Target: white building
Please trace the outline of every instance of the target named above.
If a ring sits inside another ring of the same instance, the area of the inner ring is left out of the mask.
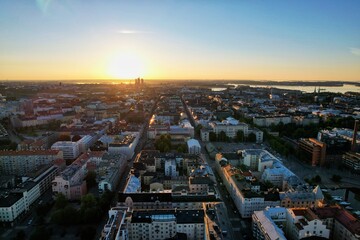
[[[103,229],[101,235],[101,239],[106,240],[128,240],[128,232],[126,218],[127,210],[126,208],[112,207],[108,212],[108,220]]]
[[[296,240],[305,238],[310,237],[321,237],[329,240],[330,233],[330,229],[327,229],[326,224],[321,220],[319,218],[311,209],[307,208],[288,208],[287,221],[286,234],[292,239]]]
[[[268,151],[260,149],[247,149],[242,151],[241,150],[242,156],[242,163],[247,166],[252,170],[262,172],[267,168],[271,168],[274,162],[278,159],[268,152]]]
[[[264,210],[259,211],[255,211],[252,216],[252,228],[253,238],[257,240],[261,240],[265,239],[270,240],[285,240],[287,239],[284,234],[284,231],[277,226],[279,225],[281,226],[283,222],[286,222],[287,210],[286,208],[278,207],[274,208],[267,208]]]
[[[30,210],[31,205],[51,186],[50,182],[54,177],[58,169],[54,166],[51,166],[42,173],[37,176],[28,180],[12,189],[0,190],[0,222],[12,225],[14,221],[21,215]]]
[[[63,158],[66,160],[73,160],[77,158],[80,154],[79,144],[78,142],[66,141],[58,141],[51,146],[51,149],[55,150],[59,150],[63,152]]]
[[[174,159],[166,159],[165,162],[165,176],[169,176],[174,177],[179,176],[179,172],[177,171],[176,160]]]
[[[240,175],[240,171],[230,165],[223,167],[219,164],[220,161],[216,161],[216,167],[218,172],[222,179],[224,184],[227,189],[237,208],[240,214],[243,218],[247,218],[251,217],[254,211],[258,211],[262,210],[266,207],[270,206],[271,207],[280,206],[280,200],[278,194],[268,193],[266,194],[260,191],[259,185],[255,185],[248,183],[244,180],[239,180],[238,175]]]
[[[63,153],[58,150],[40,150],[30,151],[24,150],[26,151],[0,151],[0,173],[5,174],[24,175],[31,172],[35,170],[39,167],[43,165],[47,165],[52,163],[56,160],[63,159]]]
[[[85,153],[75,160],[71,165],[67,166],[65,170],[58,176],[52,181],[52,190],[54,195],[61,193],[69,200],[78,200],[87,193],[87,189],[86,182],[84,179],[87,173],[87,162],[92,158],[101,158],[101,154],[99,157],[99,153],[93,152],[95,153]]]
[[[205,142],[207,142],[211,139],[209,139],[210,135],[210,131],[208,129],[202,128],[200,131],[201,140]]]
[[[80,153],[85,153],[90,147],[91,146],[96,142],[97,138],[94,136],[88,135],[83,136],[80,140],[77,141],[77,142],[79,146],[79,149]]]
[[[291,117],[288,115],[273,115],[269,116],[265,116],[255,117],[253,119],[253,123],[259,126],[268,127],[271,125],[277,125],[280,123],[287,124],[291,123]]]
[[[204,210],[167,210],[145,211],[140,211],[134,210],[129,223],[129,239],[142,239],[146,240],[159,239],[166,239],[175,237],[177,233],[186,234],[187,239],[192,240],[196,240],[205,239]]]
[[[256,128],[252,128],[254,129],[249,129],[248,131],[249,135],[251,133],[255,134],[256,138],[256,143],[262,143],[263,141],[263,131],[260,130]]]
[[[130,133],[126,135],[120,140],[121,141],[110,143],[108,146],[108,152],[111,154],[124,154],[127,158],[127,160],[131,159],[133,156],[137,145],[139,140],[139,134],[137,133]]]
[[[117,186],[120,180],[121,175],[123,172],[127,162],[126,160],[126,156],[121,154],[122,155],[113,155],[107,154],[103,157],[102,161],[97,165],[98,172],[97,170],[97,176],[100,176],[101,180],[98,184],[98,189],[100,193],[106,191],[104,190],[114,191],[116,190],[116,186]]]
[[[198,140],[194,139],[191,139],[187,141],[188,151],[189,154],[200,154],[201,152],[201,146]]]
[[[223,131],[224,133],[225,131],[226,136],[232,138],[236,137],[236,135],[239,130],[244,132],[244,136],[248,136],[248,125],[244,123],[242,123],[235,119],[230,117],[229,117],[225,120],[224,120],[221,122],[218,121],[210,122],[209,125],[212,129],[214,133],[219,134]]]

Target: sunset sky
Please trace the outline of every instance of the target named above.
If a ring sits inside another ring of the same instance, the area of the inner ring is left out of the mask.
[[[360,80],[360,0],[349,1],[327,0],[306,1],[214,0],[124,0],[0,0],[0,80],[28,80],[105,79],[131,79],[137,77],[148,79],[205,79],[308,80]]]

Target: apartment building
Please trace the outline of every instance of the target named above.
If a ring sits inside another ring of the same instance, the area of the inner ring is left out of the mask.
[[[259,211],[255,211],[252,215],[252,228],[253,238],[257,240],[286,240],[285,234],[283,230],[284,224],[286,222],[287,210],[286,208],[279,207],[271,208],[267,207],[266,209]]]
[[[87,189],[86,182],[84,179],[87,173],[87,162],[92,158],[100,158],[95,152],[93,153],[84,153],[63,171],[62,171],[60,175],[55,177],[55,178],[52,182],[52,190],[54,195],[61,193],[69,200],[77,200],[81,199],[81,197],[87,193]]]
[[[241,161],[244,165],[248,166],[251,170],[256,171],[263,172],[266,168],[271,168],[274,162],[278,160],[271,154],[268,151],[260,149],[247,149],[242,151],[241,152],[242,156],[242,160]]]
[[[311,164],[313,166],[318,166],[318,165],[322,166],[325,164],[326,150],[326,144],[317,140],[318,139],[310,138],[306,139],[304,138],[299,140],[299,147],[303,152],[308,153],[308,160]]]
[[[268,206],[272,207],[279,206],[280,202],[279,193],[275,192],[267,192],[267,193],[260,191],[260,187],[258,183],[254,182],[250,182],[246,180],[246,178],[241,176],[240,170],[235,168],[230,165],[222,166],[217,161],[217,166],[219,174],[222,178],[223,182],[234,202],[240,214],[243,218],[247,218],[251,217],[254,211],[258,211],[263,209]]]
[[[217,134],[220,134],[222,131],[225,132],[226,136],[232,138],[236,137],[236,135],[238,131],[242,131],[246,137],[247,135],[248,137],[248,125],[244,123],[242,123],[235,119],[230,117],[226,118],[228,119],[221,121],[223,122],[216,121],[210,122],[209,125],[212,129],[213,132]]]
[[[25,150],[23,151],[0,151],[0,174],[6,174],[10,175],[12,174],[20,176],[25,175],[34,171],[43,165],[53,164],[56,160],[63,159],[63,155],[62,151],[56,150],[39,150],[31,151]]]
[[[347,152],[342,156],[343,164],[348,168],[354,171],[359,172],[360,172],[360,153],[351,152]]]
[[[150,240],[153,239],[164,239],[176,237],[177,235],[182,234],[186,235],[186,238],[190,240],[197,240],[204,239],[205,234],[204,213],[202,210],[172,210],[142,211],[134,210],[132,213],[129,224],[129,239],[133,240],[138,239]]]
[[[307,208],[291,208],[286,210],[288,211],[287,218],[286,235],[291,239],[297,240],[305,238],[314,237],[320,237],[328,239],[330,235],[330,229],[328,229],[326,225],[311,209]]]
[[[30,206],[51,186],[49,183],[54,177],[57,172],[57,168],[54,166],[50,166],[44,171],[40,174],[29,179],[23,183],[12,187],[14,188],[4,188],[0,189],[0,222],[2,222],[4,226],[12,226],[19,216],[30,210]]]
[[[51,146],[51,149],[55,150],[59,150],[63,152],[63,158],[66,160],[73,160],[77,158],[80,154],[79,142],[65,141],[58,141]]]
[[[268,127],[271,125],[277,125],[280,123],[286,124],[291,123],[291,117],[287,115],[271,115],[267,116],[263,116],[253,117],[253,123],[258,126],[264,127]]]
[[[360,237],[360,221],[349,212],[340,207],[331,206],[327,207],[319,208],[315,209],[315,213],[319,216],[320,219],[326,223],[327,227],[331,232],[330,238],[334,239],[343,240],[358,240]]]

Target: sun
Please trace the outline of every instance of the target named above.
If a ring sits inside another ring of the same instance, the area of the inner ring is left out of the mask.
[[[111,78],[122,79],[133,79],[139,77],[144,77],[145,72],[145,68],[143,63],[139,57],[135,55],[127,54],[122,53],[124,54],[118,54],[112,58],[110,60],[108,66],[107,73]]]

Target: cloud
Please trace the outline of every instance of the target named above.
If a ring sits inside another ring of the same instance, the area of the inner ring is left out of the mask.
[[[350,51],[353,55],[360,56],[360,48],[350,48]]]
[[[122,34],[142,34],[153,33],[151,32],[145,31],[129,30],[118,30],[115,32]]]

